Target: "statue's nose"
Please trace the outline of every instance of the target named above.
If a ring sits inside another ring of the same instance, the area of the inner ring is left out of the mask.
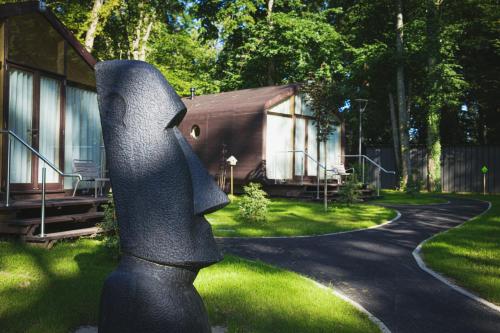
[[[217,210],[227,205],[229,202],[227,195],[218,187],[212,177],[208,173],[202,163],[193,151],[191,147],[182,134],[176,127],[173,128],[176,137],[188,163],[191,175],[193,191],[194,209],[195,215],[201,216]]]

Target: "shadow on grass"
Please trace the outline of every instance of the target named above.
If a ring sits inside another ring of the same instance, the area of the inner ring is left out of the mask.
[[[61,244],[50,251],[23,245],[2,246],[2,253],[0,257],[0,271],[5,272],[14,264],[26,265],[26,273],[19,275],[15,272],[11,273],[9,278],[4,279],[0,276],[0,320],[2,324],[2,332],[29,332],[46,333],[66,332],[80,325],[97,323],[99,297],[102,285],[107,275],[114,269],[116,262],[110,254],[108,249],[101,246],[84,247],[78,242]],[[8,263],[6,256],[18,257],[19,263],[12,262]]]

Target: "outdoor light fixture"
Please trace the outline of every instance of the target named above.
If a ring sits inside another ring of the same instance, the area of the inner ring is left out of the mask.
[[[359,164],[361,164],[362,152],[362,114],[365,110],[369,101],[366,99],[355,99],[356,103],[357,101],[359,105],[359,143],[358,150],[359,160]]]
[[[238,160],[232,155],[227,160],[227,161],[230,165],[230,191],[231,195],[234,195],[234,190],[233,171],[233,167],[237,165]]]

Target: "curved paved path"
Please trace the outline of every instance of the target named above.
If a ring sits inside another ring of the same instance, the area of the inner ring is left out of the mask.
[[[217,241],[223,250],[247,258],[261,260],[303,274],[325,284],[332,282],[335,288],[360,304],[383,322],[394,333],[402,332],[437,333],[453,332],[476,333],[487,332],[500,333],[500,314],[493,310],[457,292],[420,269],[412,255],[413,251],[419,243],[433,235],[462,223],[487,209],[487,203],[462,199],[450,199],[450,204],[419,206],[397,206],[402,215],[399,220],[376,229],[322,237],[277,239],[241,239],[221,238]]]

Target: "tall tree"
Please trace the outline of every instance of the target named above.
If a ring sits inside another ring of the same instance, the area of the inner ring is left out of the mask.
[[[401,153],[402,160],[401,167],[402,185],[405,186],[408,181],[408,177],[412,177],[410,154],[407,106],[406,102],[403,51],[403,15],[402,0],[397,0],[396,29],[396,44],[397,60],[398,60],[396,81],[397,91],[397,101],[399,117],[399,129]]]
[[[104,2],[104,0],[94,0],[94,2],[90,16],[90,24],[86,34],[85,39],[84,45],[87,50],[87,51],[92,52],[95,36],[97,32],[97,28],[99,23],[99,15]]]
[[[324,152],[323,161],[324,197],[324,210],[327,211],[328,207],[328,185],[327,181],[328,177],[327,173],[328,165],[328,151],[327,146],[328,140],[331,135],[335,131],[338,124],[338,119],[335,113],[341,107],[344,102],[340,85],[333,78],[327,65],[323,64],[316,72],[314,77],[302,88],[307,97],[313,113],[314,121],[317,130],[316,137],[318,145],[317,154],[318,158],[317,169],[317,177],[320,178],[320,172],[319,163],[321,163],[320,152],[319,147],[322,143]]]
[[[427,26],[428,62],[428,84],[430,88],[428,96],[427,127],[427,172],[428,176],[427,183],[427,189],[430,191],[440,191],[441,183],[441,171],[440,167],[441,149],[441,145],[439,129],[440,119],[440,113],[442,105],[442,99],[439,95],[442,91],[439,86],[440,80],[439,74],[440,52],[440,13],[442,0],[427,0],[428,8]]]

